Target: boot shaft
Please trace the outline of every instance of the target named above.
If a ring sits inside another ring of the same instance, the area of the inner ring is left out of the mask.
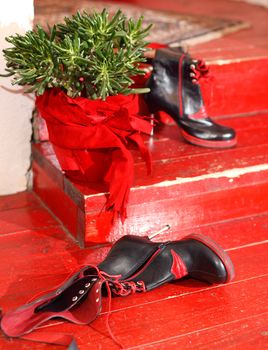
[[[156,51],[156,55],[153,61],[153,72],[148,82],[147,86],[151,89],[150,93],[145,95],[145,98],[152,112],[160,109],[177,118],[179,123],[179,118],[185,118],[189,116],[198,113],[204,106],[199,84],[195,82],[193,69],[196,67],[197,61],[192,60],[190,56],[185,53],[182,49],[161,49]]]

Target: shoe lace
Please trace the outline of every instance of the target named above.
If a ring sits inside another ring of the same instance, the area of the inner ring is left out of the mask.
[[[109,286],[113,294],[120,296],[127,296],[131,294],[133,294],[137,292],[144,292],[146,291],[144,282],[142,281],[135,282],[131,281],[127,281],[123,282],[114,281],[111,283],[112,282],[108,283],[111,284]]]
[[[115,336],[112,330],[109,322],[112,311],[112,295],[123,296],[127,296],[134,293],[139,292],[145,292],[146,288],[143,281],[136,281],[138,282],[131,281],[119,280],[122,275],[110,275],[101,270],[95,265],[87,265],[95,269],[96,273],[99,278],[106,286],[108,297],[108,308],[106,320],[106,326],[111,337],[116,344],[122,349],[124,349],[124,347],[120,342]]]
[[[197,60],[193,60],[190,66],[191,71],[190,76],[192,79],[192,83],[197,84],[198,84],[200,79],[202,78],[209,79],[207,78],[212,78],[210,74],[209,73],[209,68],[203,59],[199,59]]]
[[[89,267],[93,267],[95,270],[98,276],[105,284],[107,288],[107,290],[110,290],[112,294],[119,296],[129,296],[127,295],[133,294],[137,292],[144,292],[147,290],[143,281],[138,281],[136,282],[132,281],[120,280],[121,275],[110,275],[105,272],[101,270],[97,267],[92,265],[89,265]]]

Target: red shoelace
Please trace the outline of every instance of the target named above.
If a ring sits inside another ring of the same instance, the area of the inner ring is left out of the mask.
[[[114,275],[112,276],[102,271],[97,267],[93,265],[87,266],[96,269],[97,275],[103,282],[106,286],[108,297],[108,308],[106,320],[106,326],[111,337],[116,344],[122,349],[124,349],[123,345],[115,336],[112,330],[109,322],[112,311],[112,295],[123,296],[127,296],[134,293],[139,292],[145,292],[146,288],[143,281],[136,281],[138,282],[119,280],[121,276],[119,275]]]
[[[203,78],[207,79],[208,78],[212,78],[210,74],[209,76],[209,68],[206,64],[203,59],[198,59],[196,65],[194,60],[190,66],[192,73],[191,72],[192,81],[194,84],[198,84],[200,79]]]

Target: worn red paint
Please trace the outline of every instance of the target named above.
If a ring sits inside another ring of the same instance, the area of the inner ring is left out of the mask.
[[[268,211],[268,195],[268,186],[265,181],[268,174],[268,169],[243,174],[243,168],[268,163],[268,122],[267,113],[258,115],[225,119],[221,121],[237,130],[239,143],[235,148],[226,150],[208,149],[190,145],[181,140],[177,126],[168,126],[158,129],[150,146],[153,158],[153,176],[147,176],[144,165],[135,152],[135,179],[134,186],[131,191],[128,209],[128,217],[124,226],[124,233],[132,233],[134,229],[137,234],[143,235],[147,230],[156,230],[161,226],[168,223],[176,227],[180,223],[180,230],[185,230],[200,225],[231,219],[235,216]],[[35,190],[81,244],[93,242],[103,242],[117,239],[122,233],[117,224],[111,232],[112,219],[110,213],[102,211],[106,201],[105,186],[99,183],[90,184],[72,183],[60,171],[49,144],[45,143],[33,146],[33,167],[35,176],[34,185]],[[241,168],[241,175],[212,177],[209,175],[218,172],[222,172],[235,168]],[[183,181],[176,181],[177,177]]]
[[[113,332],[127,348],[135,346],[141,348],[145,344],[150,348],[160,349],[163,343],[171,349],[176,349],[175,345],[187,348],[189,340],[197,346],[207,346],[219,341],[223,349],[228,347],[230,343],[244,346],[250,350],[251,338],[263,349],[266,339],[261,335],[267,323],[266,316],[262,311],[267,299],[266,276],[268,272],[267,245],[264,241],[267,233],[267,213],[253,217],[230,220],[224,223],[207,225],[198,229],[216,239],[219,244],[228,249],[236,270],[235,283],[215,287],[190,279],[168,284],[151,292],[138,294],[124,298],[113,298],[112,303],[113,311],[110,322]],[[70,239],[56,221],[48,228],[41,218],[37,229],[22,229],[7,235],[0,235],[0,286],[3,296],[1,303],[4,312],[17,307],[41,292],[51,289],[63,282],[69,274],[85,263],[98,263],[106,256],[109,247],[90,248],[82,250]],[[50,321],[49,332],[64,332],[75,335],[81,349],[85,349],[89,346],[94,350],[101,344],[103,349],[117,349],[107,333],[105,318],[107,307],[107,298],[104,298],[104,307],[100,318],[89,327],[75,325],[57,320]],[[21,209],[16,207],[13,196],[13,210],[0,210],[0,214],[6,212],[13,221],[36,222],[36,217],[31,208],[31,203],[24,207],[23,216],[20,216]],[[1,336],[0,341],[0,349],[21,349],[29,347],[33,349],[55,349],[52,345],[46,345],[17,340],[9,341]],[[40,208],[43,212],[40,217],[50,217],[45,208]],[[27,199],[32,198],[35,204],[34,196],[27,194]],[[173,238],[181,233],[173,232]],[[3,201],[8,202],[10,198],[6,197]],[[244,325],[253,326],[252,330]],[[20,204],[21,195],[17,195]],[[46,326],[43,331],[49,331]],[[185,230],[184,235],[189,234]]]
[[[156,169],[152,179],[146,177],[145,172],[138,159],[136,167],[137,179],[146,187],[131,192],[130,215],[137,215],[125,227],[125,232],[143,234],[159,228],[164,219],[173,220],[173,228],[157,240],[178,239],[193,232],[208,234],[230,252],[236,271],[236,280],[230,284],[214,287],[189,279],[166,285],[151,292],[138,294],[125,298],[113,298],[112,313],[110,322],[112,330],[126,348],[135,347],[139,349],[170,350],[200,348],[204,349],[221,348],[264,349],[267,343],[266,335],[268,318],[264,310],[267,303],[267,221],[267,170],[240,176],[229,183],[228,178],[185,183],[167,192],[165,188],[147,188],[155,181],[170,180],[177,176],[195,176],[227,169],[232,166],[239,167],[267,163],[267,150],[268,121],[267,114],[260,114],[253,117],[236,117],[222,121],[238,130],[239,143],[235,150],[223,152],[195,147],[182,142],[178,130],[173,127],[162,128],[155,136],[152,148]],[[73,271],[86,262],[95,263],[101,261],[107,252],[108,246],[81,250],[35,198],[33,194],[26,193],[0,198],[0,215],[2,222],[0,240],[0,287],[2,292],[1,307],[5,311],[23,304],[34,295],[58,285]],[[140,5],[206,15],[219,13],[224,17],[237,18],[237,14],[251,24],[251,28],[205,44],[201,44],[190,50],[210,59],[249,57],[254,58],[254,65],[250,65],[250,61],[237,63],[233,62],[229,73],[224,71],[227,67],[211,66],[212,71],[221,78],[215,82],[216,96],[207,106],[211,114],[235,113],[239,110],[256,111],[267,106],[267,45],[266,30],[268,14],[263,8],[240,2],[203,0],[200,7],[195,0],[165,2],[158,0],[135,0]],[[77,219],[81,228],[86,222],[86,218],[96,218],[99,209],[105,200],[105,196],[94,196],[94,186],[72,185],[60,172],[48,146],[34,146],[41,155],[37,160],[35,189],[47,202],[60,207],[62,218],[75,227]],[[118,348],[109,337],[105,323],[105,312],[108,306],[104,297],[104,311],[101,317],[90,326],[79,326],[54,320],[43,331],[74,333],[82,350],[99,348],[112,350]],[[27,342],[22,340],[8,340],[2,336],[0,340],[0,348],[4,350],[37,349],[57,350],[57,346]],[[159,215],[166,205],[171,215]],[[91,194],[92,198],[85,201],[85,194]],[[209,90],[203,94],[208,102]],[[141,202],[148,202],[147,211]],[[246,88],[241,96],[241,85]],[[96,231],[96,226],[91,222],[92,228]],[[221,82],[225,88],[221,93]],[[82,229],[80,239],[84,241]],[[170,195],[179,198],[171,200]]]

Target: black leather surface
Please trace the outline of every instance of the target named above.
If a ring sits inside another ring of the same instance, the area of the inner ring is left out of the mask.
[[[92,281],[92,277],[86,276],[88,277],[81,278],[70,286],[57,296],[51,300],[37,307],[35,311],[36,313],[41,311],[45,312],[49,311],[54,312],[61,312],[66,310],[72,307],[86,297],[95,282]],[[89,282],[91,282],[90,287],[86,288],[85,285]],[[77,297],[77,300],[74,302],[72,297]],[[78,293],[83,290],[82,294]]]
[[[204,244],[196,240],[190,239],[188,240],[183,240],[176,243],[172,244],[174,251],[181,257],[185,264],[187,268],[189,276],[199,280],[204,281],[210,283],[222,283],[226,282],[227,278],[227,272],[223,263],[219,256],[211,249]]]
[[[125,235],[114,244],[104,261],[98,265],[101,270],[111,275],[122,275],[121,279],[126,279],[130,276],[134,274],[151,256],[158,248],[161,244],[151,242],[148,238],[144,237],[140,237],[131,235]]]
[[[136,281],[134,282],[143,281],[145,284],[147,292],[148,291],[153,289],[161,285],[170,281],[174,280],[174,276],[171,272],[171,270],[173,259],[168,245],[162,247],[161,251],[159,253],[148,266],[144,271],[131,280]]]

